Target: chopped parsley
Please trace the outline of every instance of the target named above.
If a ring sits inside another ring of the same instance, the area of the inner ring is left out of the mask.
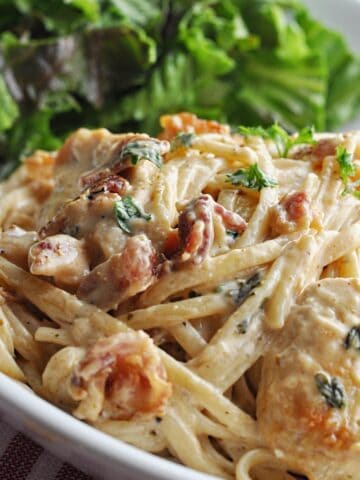
[[[195,134],[191,132],[180,132],[174,139],[171,144],[171,150],[173,151],[179,148],[187,148],[191,147],[192,143],[193,142],[195,138]]]
[[[126,158],[130,158],[132,164],[136,165],[140,160],[145,159],[151,162],[160,168],[162,164],[162,147],[160,142],[156,142],[152,140],[138,140],[127,143],[122,150],[120,156],[120,160],[125,160]]]
[[[335,376],[329,379],[325,374],[321,373],[317,373],[315,376],[316,385],[320,393],[324,398],[329,407],[341,409],[341,408],[345,407],[345,394],[344,389],[342,385],[339,380]]]
[[[268,187],[272,188],[276,186],[277,182],[271,178],[266,176],[266,174],[261,170],[259,166],[255,163],[247,168],[242,168],[238,170],[232,174],[227,174],[227,181],[232,183],[235,186],[240,185],[247,188],[259,191],[263,188]]]
[[[130,223],[132,219],[137,218],[145,219],[147,221],[151,220],[151,215],[143,212],[136,204],[133,199],[129,196],[125,196],[120,200],[116,201],[114,207],[114,211],[117,223],[120,228],[126,233],[130,234],[131,230]]]
[[[351,348],[353,348],[360,351],[360,326],[355,326],[351,328],[344,341],[344,345],[347,350]]]
[[[360,199],[360,192],[358,188],[360,185],[360,181],[352,182],[348,179],[356,174],[356,168],[352,159],[352,154],[346,150],[346,148],[342,145],[338,145],[336,152],[336,159],[338,163],[339,167],[339,171],[340,177],[344,185],[343,195],[351,193],[356,198]]]
[[[259,136],[265,139],[273,140],[275,144],[280,157],[286,157],[291,149],[296,145],[308,144],[313,145],[317,143],[314,137],[315,130],[313,126],[308,126],[301,129],[296,137],[290,135],[281,127],[277,123],[267,128],[259,127],[239,127],[239,132],[245,136]]]
[[[352,161],[352,154],[347,151],[343,145],[338,145],[336,151],[336,159],[339,165],[340,172],[340,176],[345,186],[346,186],[348,182],[348,178],[355,174],[355,167]]]

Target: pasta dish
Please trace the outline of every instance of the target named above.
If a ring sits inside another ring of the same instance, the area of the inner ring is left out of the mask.
[[[228,480],[331,480],[360,479],[360,158],[360,134],[317,134],[309,127],[292,136],[279,126],[231,129],[227,126],[186,113],[161,116],[162,133],[156,139],[144,134],[113,134],[104,129],[75,131],[57,152],[35,151],[0,187],[0,371],[31,388],[37,394],[98,429],[139,448],[178,461],[190,467]]]

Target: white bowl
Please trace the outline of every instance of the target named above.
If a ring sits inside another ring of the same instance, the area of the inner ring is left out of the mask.
[[[139,450],[115,439],[79,421],[38,397],[16,382],[0,374],[0,410],[8,421],[12,423],[16,428],[22,430],[43,446],[65,460],[74,464],[86,472],[107,480],[138,480],[142,479],[153,480],[208,480],[216,478],[199,473],[177,464]],[[354,51],[360,52],[360,0],[304,0],[307,5],[319,19],[323,20],[330,26],[340,31],[345,35]],[[360,127],[360,121],[352,123],[353,127]]]

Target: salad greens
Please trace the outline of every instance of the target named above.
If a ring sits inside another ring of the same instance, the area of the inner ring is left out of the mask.
[[[318,130],[333,129],[354,117],[360,110],[360,60],[351,54],[342,37],[312,18],[299,0],[0,0],[0,175],[4,176],[26,155],[37,148],[56,149],[70,131],[81,126],[95,127],[102,126],[117,131],[133,130],[157,133],[159,115],[186,110],[235,125],[269,125],[276,122],[290,132],[313,124]]]

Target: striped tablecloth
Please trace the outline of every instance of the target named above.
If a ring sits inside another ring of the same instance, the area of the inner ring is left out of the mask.
[[[38,445],[21,433],[16,431],[4,422],[3,418],[0,417],[0,480],[93,480],[92,478],[76,469],[69,464],[63,462],[47,452]]]

